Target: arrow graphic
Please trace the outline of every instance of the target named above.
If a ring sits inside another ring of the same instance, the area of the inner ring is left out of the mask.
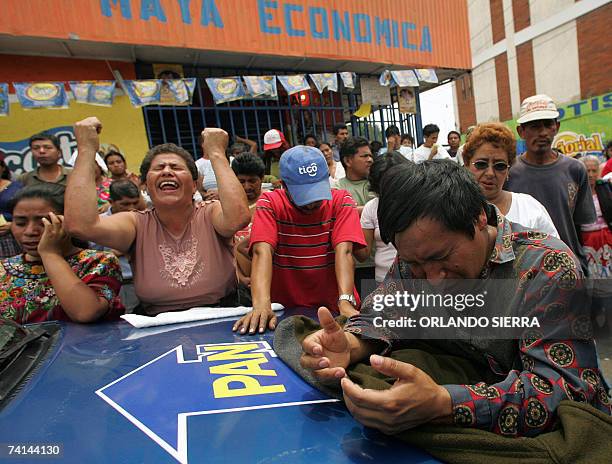
[[[279,359],[266,341],[196,345],[196,359],[185,360],[182,344],[128,373],[96,391],[99,396],[153,440],[180,463],[187,463],[187,418],[191,416],[228,413],[256,409],[284,407],[337,401],[315,390],[292,371]]]

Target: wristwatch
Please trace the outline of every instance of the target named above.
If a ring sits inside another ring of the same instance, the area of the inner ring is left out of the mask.
[[[355,298],[353,294],[341,294],[338,299],[338,304],[342,301],[347,301],[353,305],[355,308],[357,304],[357,303]]]

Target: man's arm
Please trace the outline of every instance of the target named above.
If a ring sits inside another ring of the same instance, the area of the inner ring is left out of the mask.
[[[232,330],[236,331],[240,329],[240,333],[244,333],[255,334],[257,330],[262,334],[268,327],[271,331],[275,328],[277,319],[271,308],[271,299],[272,267],[273,249],[270,244],[263,242],[258,242],[253,245],[252,252],[253,256],[251,276],[251,291],[253,303],[253,308],[251,312],[236,322]]]
[[[254,141],[247,138],[243,138],[239,136],[236,135],[235,138],[236,142],[245,144],[249,147],[249,151],[252,153],[257,153],[257,143]]]
[[[354,290],[354,263],[352,253],[353,246],[352,242],[342,242],[335,246],[335,271],[339,295],[348,294],[353,296]],[[359,312],[356,309],[350,302],[343,300],[338,305],[341,314],[349,317]]]
[[[69,177],[65,197],[65,212],[64,227],[69,234],[85,240],[94,242],[126,253],[131,246],[136,236],[136,222],[134,213],[122,213],[102,218],[98,215],[97,206],[97,197],[95,181],[95,155],[99,147],[99,133],[102,129],[102,125],[96,117],[89,117],[75,124],[75,133],[79,155],[76,160],[73,171]]]
[[[210,159],[217,181],[220,204],[215,206],[215,210],[213,214],[213,226],[218,234],[227,238],[231,237],[250,222],[250,213],[245,192],[230,166],[225,155],[228,139],[227,133],[221,129],[207,128],[202,133],[203,149]]]
[[[367,245],[366,247],[358,249],[353,252],[354,256],[356,257],[358,261],[363,262],[367,260],[370,256],[371,252],[374,242],[374,229],[370,229],[362,228],[362,229]]]

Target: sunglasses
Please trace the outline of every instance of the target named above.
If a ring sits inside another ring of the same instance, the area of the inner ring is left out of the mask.
[[[477,171],[482,171],[487,169],[490,165],[489,161],[483,160],[478,160],[471,163]],[[507,163],[502,161],[498,161],[493,163],[492,164],[494,170],[498,172],[504,172],[510,167]]]

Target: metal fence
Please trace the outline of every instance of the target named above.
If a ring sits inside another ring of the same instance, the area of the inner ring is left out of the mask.
[[[279,75],[279,71],[190,67],[184,66],[185,76],[198,78],[192,104],[188,106],[147,106],[143,108],[149,146],[171,142],[187,149],[195,155],[196,159],[202,156],[199,135],[204,127],[221,127],[233,135],[255,141],[261,149],[265,132],[273,128],[281,130],[292,145],[302,143],[306,135],[315,135],[319,141],[333,141],[333,126],[340,123],[347,124],[351,133],[384,143],[384,130],[391,124],[398,126],[401,132],[416,135],[420,134],[420,117],[413,115],[401,115],[398,110],[397,97],[392,90],[392,105],[374,108],[372,114],[365,119],[352,116],[362,102],[359,90],[335,92],[310,90],[289,96],[279,82],[278,87],[279,100],[243,100],[216,105],[204,79],[208,77],[251,75]],[[137,65],[138,78],[152,78],[152,65],[142,63]]]

